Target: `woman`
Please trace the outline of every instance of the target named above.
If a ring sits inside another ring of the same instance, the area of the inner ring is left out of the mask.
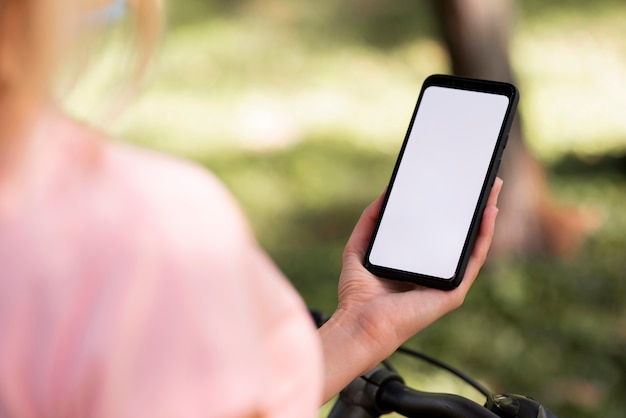
[[[364,270],[361,261],[381,204],[381,197],[364,211],[346,246],[339,286],[339,306],[329,321],[316,332],[301,299],[257,244],[236,202],[215,176],[187,162],[115,142],[102,133],[73,120],[56,106],[52,91],[61,53],[86,13],[102,12],[110,2],[102,0],[2,0],[0,7],[0,417],[313,417],[317,408],[355,377],[369,370],[411,336],[461,304],[484,261],[493,235],[500,181],[496,182],[483,218],[482,229],[461,287],[445,292],[377,279]],[[155,44],[159,29],[160,7],[159,0],[136,0],[127,2],[135,18],[140,53],[139,73]]]

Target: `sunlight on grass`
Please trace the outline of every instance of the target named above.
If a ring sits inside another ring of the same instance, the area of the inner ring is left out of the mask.
[[[313,137],[335,133],[338,140],[358,141],[376,146],[392,145],[395,150],[402,138],[421,82],[429,73],[445,70],[445,55],[440,45],[432,41],[422,40],[389,54],[359,46],[337,46],[325,50],[313,49],[296,37],[287,38],[269,28],[259,29],[258,34],[238,21],[228,22],[220,21],[188,27],[172,32],[157,57],[150,79],[151,83],[127,110],[114,128],[114,133],[147,145],[190,156],[225,147],[241,147],[245,149],[258,149],[282,147]],[[105,55],[105,66],[97,66],[85,76],[87,89],[74,95],[69,107],[77,114],[85,116],[86,103],[92,102],[98,87],[102,89],[108,85],[103,68],[110,67],[111,55]]]
[[[258,20],[241,18],[213,20],[171,30],[158,55],[145,87],[112,128],[113,133],[145,145],[188,156],[192,156],[223,148],[261,149],[286,147],[312,137],[323,135],[394,151],[402,138],[421,82],[428,74],[447,71],[447,57],[438,41],[422,38],[387,51],[356,45],[330,45],[325,49],[307,44],[304,39]],[[601,14],[588,21],[585,16],[573,17],[556,25],[550,19],[520,23],[512,50],[522,95],[521,108],[531,147],[543,158],[552,160],[568,152],[592,155],[626,148],[626,93],[626,29],[617,23],[617,16],[626,16],[626,7],[612,13]],[[98,119],[103,95],[111,91],[117,65],[126,58],[117,37],[92,67],[69,100],[69,108],[81,117]]]
[[[626,106],[626,27],[623,23],[626,13],[626,6],[590,17],[581,15],[558,21],[558,25],[549,23],[563,16],[557,15],[547,21],[529,22],[522,27],[514,45],[514,64],[520,76],[522,92],[522,107],[529,143],[538,154],[547,159],[554,159],[571,151],[584,155],[597,155],[610,151],[624,151],[626,147],[626,119],[623,112]]]

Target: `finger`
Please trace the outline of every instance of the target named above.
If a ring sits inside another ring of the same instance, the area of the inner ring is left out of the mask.
[[[495,231],[495,224],[497,216],[499,210],[496,206],[492,205],[486,208],[484,212],[479,232],[471,255],[469,260],[461,286],[467,290],[471,285],[477,276],[480,269],[483,265],[487,257],[493,238]]]
[[[497,205],[499,195],[501,191],[503,185],[503,181],[500,177],[496,177],[488,198],[487,205],[487,206],[492,205],[494,206]]]

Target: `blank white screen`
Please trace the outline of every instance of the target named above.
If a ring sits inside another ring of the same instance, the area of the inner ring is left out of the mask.
[[[448,279],[454,276],[504,119],[509,99],[503,95],[431,86],[424,91],[409,137],[369,258],[372,264],[404,271]]]

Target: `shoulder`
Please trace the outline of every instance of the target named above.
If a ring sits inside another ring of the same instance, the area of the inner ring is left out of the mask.
[[[113,170],[108,174],[122,177],[141,187],[151,196],[155,198],[192,200],[197,205],[209,204],[213,208],[226,205],[228,209],[235,209],[240,212],[237,202],[220,180],[208,169],[194,162],[148,149],[140,148],[126,143],[110,142],[108,146],[107,158],[108,169]],[[222,203],[216,206],[214,198]]]
[[[214,243],[218,239],[224,244],[224,239],[239,241],[237,246],[254,240],[248,221],[236,199],[216,175],[199,164],[155,151],[119,143],[109,143],[107,152],[105,169],[113,180],[125,184],[124,189],[133,196],[137,203],[148,216],[171,230],[184,234],[184,238],[191,243],[195,237],[204,241],[210,237]]]

